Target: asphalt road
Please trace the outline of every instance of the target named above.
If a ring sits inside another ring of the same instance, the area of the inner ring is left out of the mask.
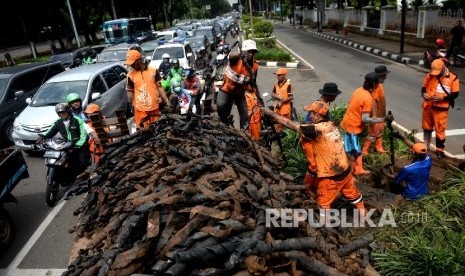
[[[316,38],[297,30],[290,30],[284,27],[276,26],[275,33],[276,37],[300,57],[302,63],[307,63],[308,67],[303,69],[289,69],[288,77],[294,86],[295,105],[300,113],[303,107],[319,97],[318,91],[325,82],[336,82],[343,92],[334,104],[347,104],[353,90],[362,85],[364,75],[373,70],[376,65],[386,64],[391,72],[385,85],[388,109],[393,111],[397,123],[409,130],[420,129],[421,116],[419,91],[425,73],[413,68],[348,48],[338,44]],[[18,203],[4,205],[14,219],[16,230],[16,238],[12,247],[6,252],[0,252],[0,275],[59,275],[67,267],[73,235],[67,233],[76,223],[78,219],[71,214],[80,205],[81,197],[76,197],[66,202],[62,201],[54,208],[47,207],[44,202],[46,168],[40,155],[25,155],[31,177],[19,183],[13,193],[18,199]],[[260,67],[258,77],[260,93],[271,92],[276,78],[273,73],[277,68]],[[459,98],[454,109],[450,111],[449,129],[463,129],[463,103]],[[449,137],[446,149],[455,154],[460,154],[464,138],[462,134]]]

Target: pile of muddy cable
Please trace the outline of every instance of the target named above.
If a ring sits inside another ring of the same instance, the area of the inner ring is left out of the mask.
[[[362,275],[370,270],[368,245],[374,238],[369,235],[350,242],[335,230],[323,228],[312,228],[307,221],[300,221],[297,227],[267,227],[265,210],[269,208],[308,208],[314,203],[301,191],[290,191],[286,189],[293,181],[291,176],[282,172],[282,166],[267,149],[255,142],[244,132],[227,126],[212,118],[187,121],[180,115],[161,116],[158,122],[140,131],[136,134],[109,145],[101,158],[95,173],[91,176],[92,192],[86,195],[81,205],[74,213],[79,216],[78,224],[70,231],[76,234],[69,265],[63,275],[130,275],[136,273],[153,275]]]

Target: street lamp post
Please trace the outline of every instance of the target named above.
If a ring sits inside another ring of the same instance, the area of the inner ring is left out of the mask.
[[[193,1],[189,0],[190,2],[190,6],[191,20],[193,20],[194,19],[193,14],[192,6],[192,2]]]
[[[73,28],[74,30],[75,37],[77,44],[78,47],[82,47],[81,46],[78,34],[75,23],[74,18],[72,11],[72,10],[69,0],[67,0],[67,3],[70,14],[71,19]]]

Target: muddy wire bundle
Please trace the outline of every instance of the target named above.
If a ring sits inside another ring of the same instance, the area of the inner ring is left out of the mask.
[[[85,198],[75,215],[79,215],[79,221],[72,231],[76,233],[70,265],[63,275],[130,275],[134,273],[144,273],[155,275],[304,275],[312,274],[325,275],[359,274],[367,271],[369,267],[367,245],[374,239],[369,236],[351,243],[335,231],[312,228],[307,222],[300,222],[297,228],[267,228],[265,224],[265,208],[308,208],[311,201],[306,199],[301,191],[289,191],[285,188],[292,183],[292,177],[280,171],[281,165],[268,150],[255,143],[249,135],[210,118],[205,118],[187,121],[179,115],[161,116],[158,122],[134,135],[109,145],[101,159],[96,171],[90,178],[93,189]]]

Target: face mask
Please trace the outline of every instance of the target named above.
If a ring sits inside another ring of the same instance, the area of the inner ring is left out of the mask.
[[[181,91],[181,87],[176,87],[172,90],[176,93],[182,92]]]

